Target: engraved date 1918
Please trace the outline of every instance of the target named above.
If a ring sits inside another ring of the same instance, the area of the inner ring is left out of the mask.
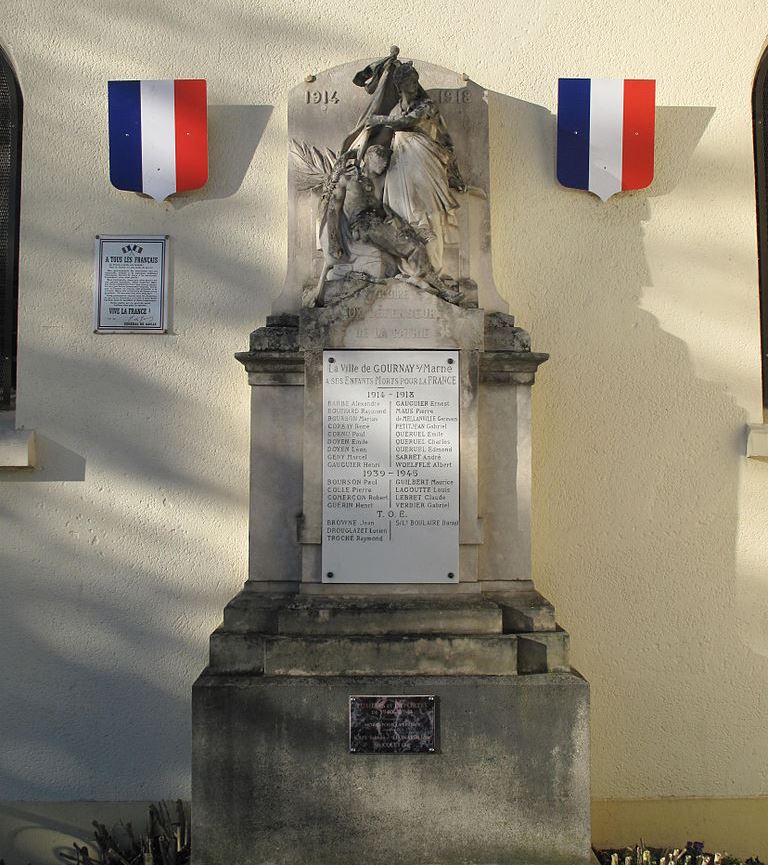
[[[340,101],[337,91],[321,90],[307,90],[305,96],[306,105],[321,105],[338,104]]]
[[[465,104],[470,103],[472,99],[472,92],[467,88],[457,90],[443,89],[431,92],[435,101],[441,104],[448,104],[452,103]]]

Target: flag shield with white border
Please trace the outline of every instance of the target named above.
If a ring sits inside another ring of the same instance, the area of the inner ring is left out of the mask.
[[[652,183],[654,168],[655,104],[655,81],[647,79],[604,79],[560,78],[558,92],[557,177],[562,186],[591,191],[605,201],[618,192],[645,188]]]
[[[121,190],[145,193],[160,202],[175,192],[189,191],[203,187],[208,178],[207,103],[206,83],[205,79],[177,79],[179,80],[108,81],[110,176],[111,184]]]

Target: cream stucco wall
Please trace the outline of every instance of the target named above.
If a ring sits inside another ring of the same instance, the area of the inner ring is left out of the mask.
[[[233,359],[280,291],[286,253],[286,102],[288,91],[309,72],[401,46],[403,55],[458,69],[491,89],[494,259],[496,282],[538,349],[552,353],[535,386],[534,562],[537,587],[556,603],[561,623],[571,632],[574,663],[592,683],[593,789],[594,798],[753,797],[768,793],[768,465],[745,460],[744,425],[761,420],[756,254],[750,100],[752,80],[768,29],[768,10],[759,2],[637,4],[592,0],[511,4],[392,0],[383,5],[277,0],[152,4],[5,0],[0,40],[16,67],[25,99],[18,424],[37,431],[41,469],[0,473],[0,654],[2,658],[0,799],[140,799],[189,793],[189,687],[205,661],[207,637],[246,575],[248,396],[245,374]],[[105,82],[111,78],[199,77],[209,79],[211,180],[205,189],[162,205],[109,187]],[[658,78],[657,173],[652,188],[608,201],[560,188],[554,180],[554,118],[557,77],[567,75]],[[94,234],[167,233],[172,237],[172,333],[167,336],[96,336],[91,323]]]

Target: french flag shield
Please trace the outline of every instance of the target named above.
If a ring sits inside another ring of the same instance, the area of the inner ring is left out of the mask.
[[[557,179],[563,186],[593,192],[605,201],[620,191],[644,189],[652,182],[654,169],[655,103],[655,81],[643,79],[605,79],[561,78],[558,84]]]
[[[111,184],[118,189],[146,194],[161,202],[172,194],[197,189],[206,184],[208,177],[207,105],[206,81],[202,79],[180,79],[176,80],[108,81],[110,176]]]

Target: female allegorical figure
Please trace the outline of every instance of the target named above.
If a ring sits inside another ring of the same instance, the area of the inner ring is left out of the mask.
[[[368,128],[386,126],[394,130],[391,158],[384,184],[384,204],[415,227],[425,241],[430,262],[436,273],[440,273],[443,262],[443,250],[446,224],[456,224],[452,212],[459,206],[451,190],[464,191],[466,187],[458,168],[452,141],[438,108],[420,84],[417,70],[409,63],[402,63],[393,70],[392,80],[401,99],[388,116],[372,115],[365,124]]]

